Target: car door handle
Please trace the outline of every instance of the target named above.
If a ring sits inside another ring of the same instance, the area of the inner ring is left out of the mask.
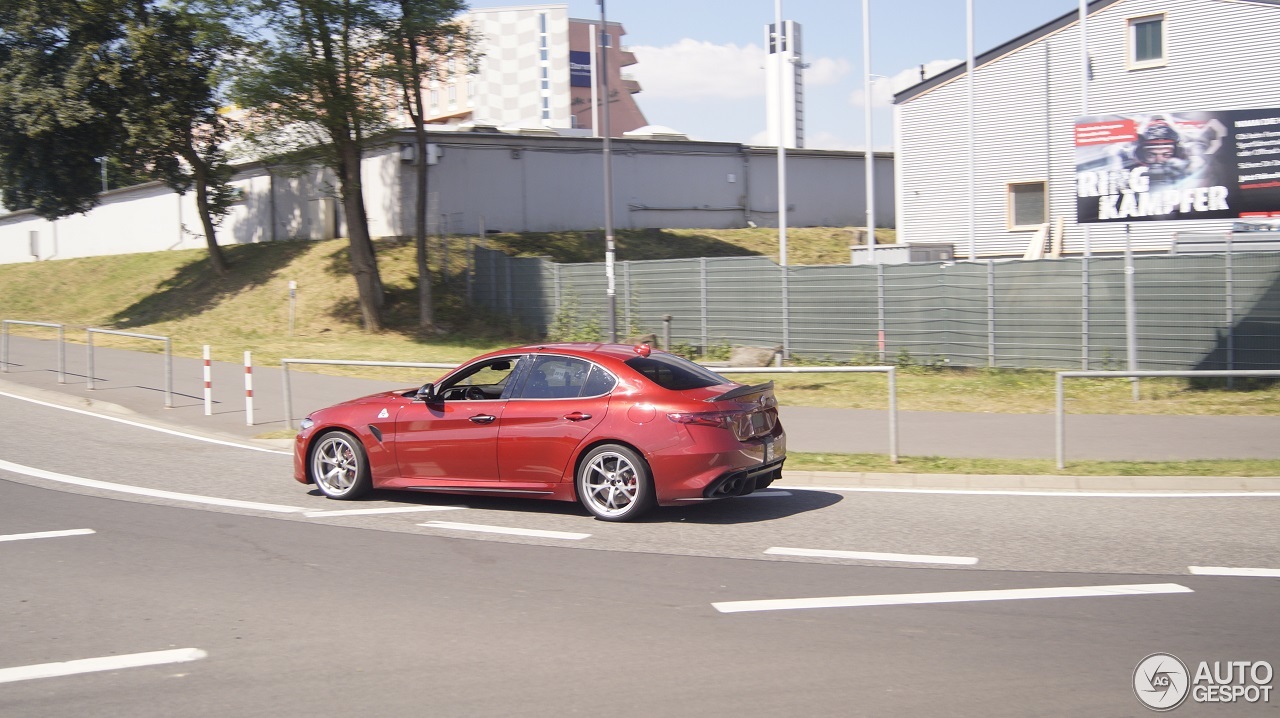
[[[593,415],[580,412],[574,412],[565,416],[564,418],[570,421],[582,421],[591,419]]]
[[[496,417],[492,415],[483,415],[470,416],[469,420],[474,423],[481,424],[489,424],[495,421]]]

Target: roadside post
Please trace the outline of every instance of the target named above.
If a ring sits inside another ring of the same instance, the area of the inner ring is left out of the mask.
[[[246,426],[254,426],[253,388],[252,381],[252,368],[251,351],[244,351],[245,380],[245,395],[246,417]]]
[[[204,416],[212,416],[212,392],[210,345],[203,345],[203,362],[204,398]]]

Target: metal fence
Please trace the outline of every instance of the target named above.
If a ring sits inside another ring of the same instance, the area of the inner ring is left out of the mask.
[[[726,345],[782,346],[786,355],[858,363],[944,364],[971,367],[1118,369],[1280,369],[1280,252],[1238,252],[1211,254],[1105,257],[1046,260],[862,266],[779,266],[760,256],[624,262],[616,266],[620,334],[663,333],[663,315],[671,315],[671,341],[706,350]],[[604,264],[557,264],[537,258],[515,258],[476,246],[469,292],[473,303],[513,316],[534,332],[546,332],[558,315],[607,327]],[[1132,290],[1126,287],[1126,268],[1132,267]],[[1136,366],[1126,363],[1131,344]]]

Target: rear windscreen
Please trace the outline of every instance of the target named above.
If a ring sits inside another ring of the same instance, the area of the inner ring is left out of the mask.
[[[665,389],[674,390],[682,390],[721,385],[732,383],[723,377],[692,362],[671,354],[654,354],[648,357],[634,357],[624,362],[631,368]]]

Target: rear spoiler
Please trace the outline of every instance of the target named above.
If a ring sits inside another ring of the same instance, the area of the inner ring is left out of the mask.
[[[755,394],[771,391],[774,387],[774,382],[770,381],[766,383],[752,386],[745,386],[733,389],[723,394],[707,399],[706,402],[712,402],[732,400]]]

